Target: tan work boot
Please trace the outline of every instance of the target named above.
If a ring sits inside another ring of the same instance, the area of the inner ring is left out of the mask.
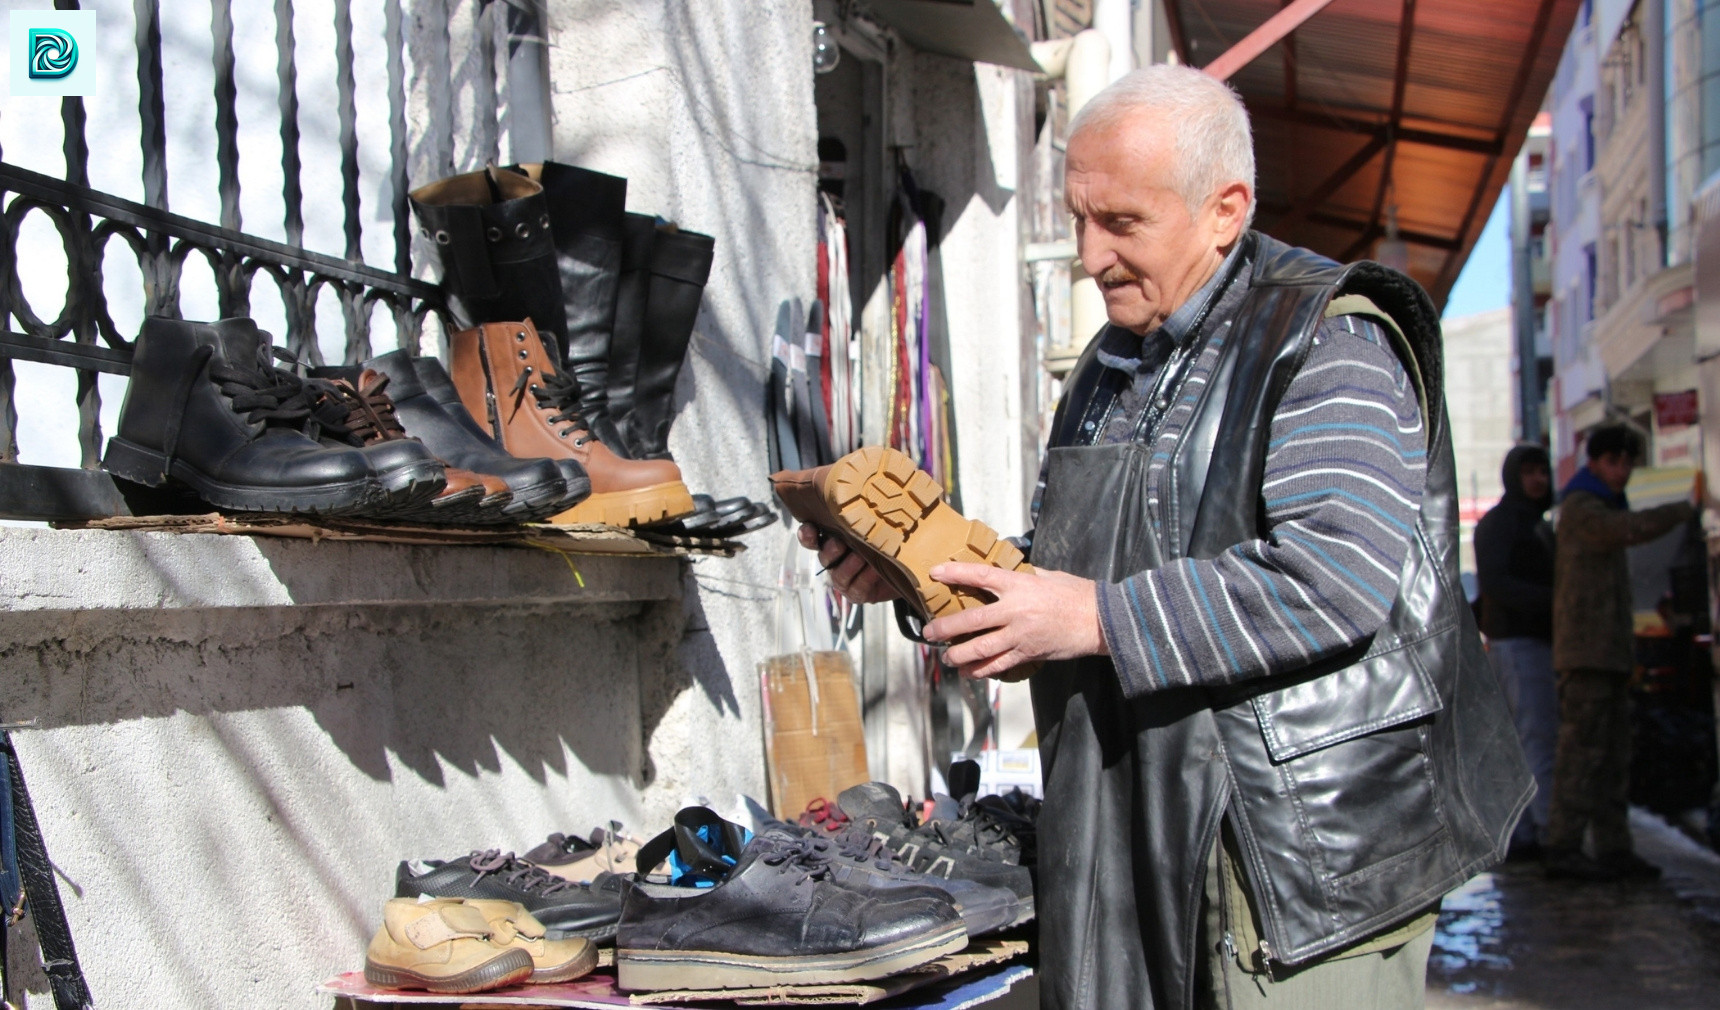
[[[966,519],[944,500],[943,488],[901,451],[883,447],[864,447],[824,467],[801,471],[782,471],[770,477],[776,492],[796,519],[837,537],[867,560],[900,595],[922,622],[994,602],[995,598],[981,590],[949,586],[931,579],[929,569],[946,562],[980,563],[1015,571],[1031,572],[1021,551],[982,522]],[[1039,668],[1037,662],[1011,672],[1003,679],[1021,679]]]
[[[577,506],[550,519],[555,524],[602,523],[618,526],[644,526],[681,518],[697,510],[676,465],[670,460],[629,460],[619,457],[593,436],[577,410],[578,388],[572,377],[559,374],[530,320],[519,323],[492,323],[459,332],[452,337],[450,372],[463,403],[476,419],[486,420],[509,454],[520,457],[572,458],[580,463],[590,477],[592,494]]]
[[[527,982],[546,983],[571,981],[587,974],[596,966],[598,955],[597,945],[589,939],[578,937],[559,940],[545,939],[546,928],[521,903],[500,899],[466,899],[466,904],[482,913],[492,931],[492,942],[528,952],[535,966]]]
[[[436,993],[459,994],[481,992],[526,981],[533,973],[534,963],[528,950],[492,942],[493,929],[481,911],[457,899],[440,899],[424,902],[409,898],[396,898],[386,902],[383,925],[369,945],[364,974],[367,981],[382,988],[421,989]]]

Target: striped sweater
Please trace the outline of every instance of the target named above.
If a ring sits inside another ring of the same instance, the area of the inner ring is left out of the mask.
[[[1385,623],[1419,510],[1425,478],[1425,432],[1413,386],[1379,326],[1365,317],[1345,316],[1324,321],[1273,419],[1261,492],[1269,534],[1206,560],[1185,559],[1097,588],[1104,635],[1127,694],[1134,697],[1171,686],[1224,684],[1301,668],[1363,641]],[[1223,323],[1192,365],[1184,392],[1152,433],[1156,443],[1173,444],[1193,415],[1195,395],[1210,373],[1229,324]],[[1156,528],[1169,454],[1154,453],[1147,477],[1148,505]],[[1150,388],[1153,377],[1141,370],[1134,388]],[[1234,288],[1224,295],[1214,315],[1223,318]]]

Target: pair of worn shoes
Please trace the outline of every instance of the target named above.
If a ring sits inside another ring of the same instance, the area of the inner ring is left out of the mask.
[[[948,809],[920,824],[910,815],[899,793],[887,783],[869,782],[845,789],[834,803],[816,798],[800,817],[801,826],[850,845],[876,840],[885,856],[917,874],[947,882],[967,881],[1008,892],[1014,896],[1013,918],[1004,925],[1017,925],[1033,919],[1035,912],[1032,872],[1021,864],[1022,847],[1018,839],[980,804],[951,801]]]
[[[498,899],[518,902],[543,923],[551,939],[581,937],[604,943],[614,938],[620,914],[622,879],[614,874],[598,873],[590,883],[580,883],[557,876],[508,852],[489,850],[450,860],[402,860],[397,869],[396,896],[404,898],[436,897],[441,898]]]
[[[879,875],[854,873],[819,839],[772,831],[755,835],[701,807],[688,807],[677,814],[674,826],[645,845],[636,859],[642,871],[627,883],[616,945],[617,981],[624,990],[711,989],[837,984],[881,978],[912,969],[965,947],[969,938],[960,909],[945,891]],[[667,875],[650,875],[659,864],[667,864]]]
[[[445,898],[424,900],[397,897],[386,904],[383,923],[367,948],[365,980],[380,987],[425,990],[436,993],[460,994],[481,992],[519,983],[547,983],[571,981],[590,972],[597,962],[597,945],[586,938],[548,940],[545,927],[519,903],[503,900]]]

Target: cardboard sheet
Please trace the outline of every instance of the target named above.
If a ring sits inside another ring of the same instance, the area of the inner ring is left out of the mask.
[[[417,525],[334,517],[311,517],[263,513],[228,515],[213,512],[199,515],[117,516],[61,525],[65,528],[150,531],[195,534],[278,536],[300,539],[442,545],[518,545],[575,554],[732,557],[746,547],[733,540],[680,538],[674,546],[645,539],[630,530],[600,524],[475,527]]]
[[[526,1007],[603,1009],[647,1005],[669,1010],[720,1010],[725,1006],[805,1005],[858,1006],[889,1000],[891,1010],[964,1010],[997,999],[1032,973],[1030,968],[1004,963],[1026,952],[1027,942],[1019,940],[974,941],[965,951],[934,961],[921,970],[875,981],[836,986],[788,986],[746,990],[694,990],[630,995],[615,989],[613,973],[602,969],[572,983],[511,987],[471,996],[448,996],[414,991],[378,989],[365,981],[361,972],[349,972],[323,983],[317,990],[321,994],[352,999],[357,1007],[410,1005],[477,1010]]]
[[[767,766],[773,811],[783,819],[795,820],[813,798],[835,799],[840,791],[869,779],[865,741],[851,659],[845,651],[822,651],[773,656],[760,665]]]

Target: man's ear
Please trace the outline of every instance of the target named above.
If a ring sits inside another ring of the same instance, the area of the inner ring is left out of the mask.
[[[1216,248],[1227,248],[1239,238],[1246,224],[1253,196],[1250,185],[1238,180],[1222,185],[1209,200],[1207,206],[1207,216]]]

